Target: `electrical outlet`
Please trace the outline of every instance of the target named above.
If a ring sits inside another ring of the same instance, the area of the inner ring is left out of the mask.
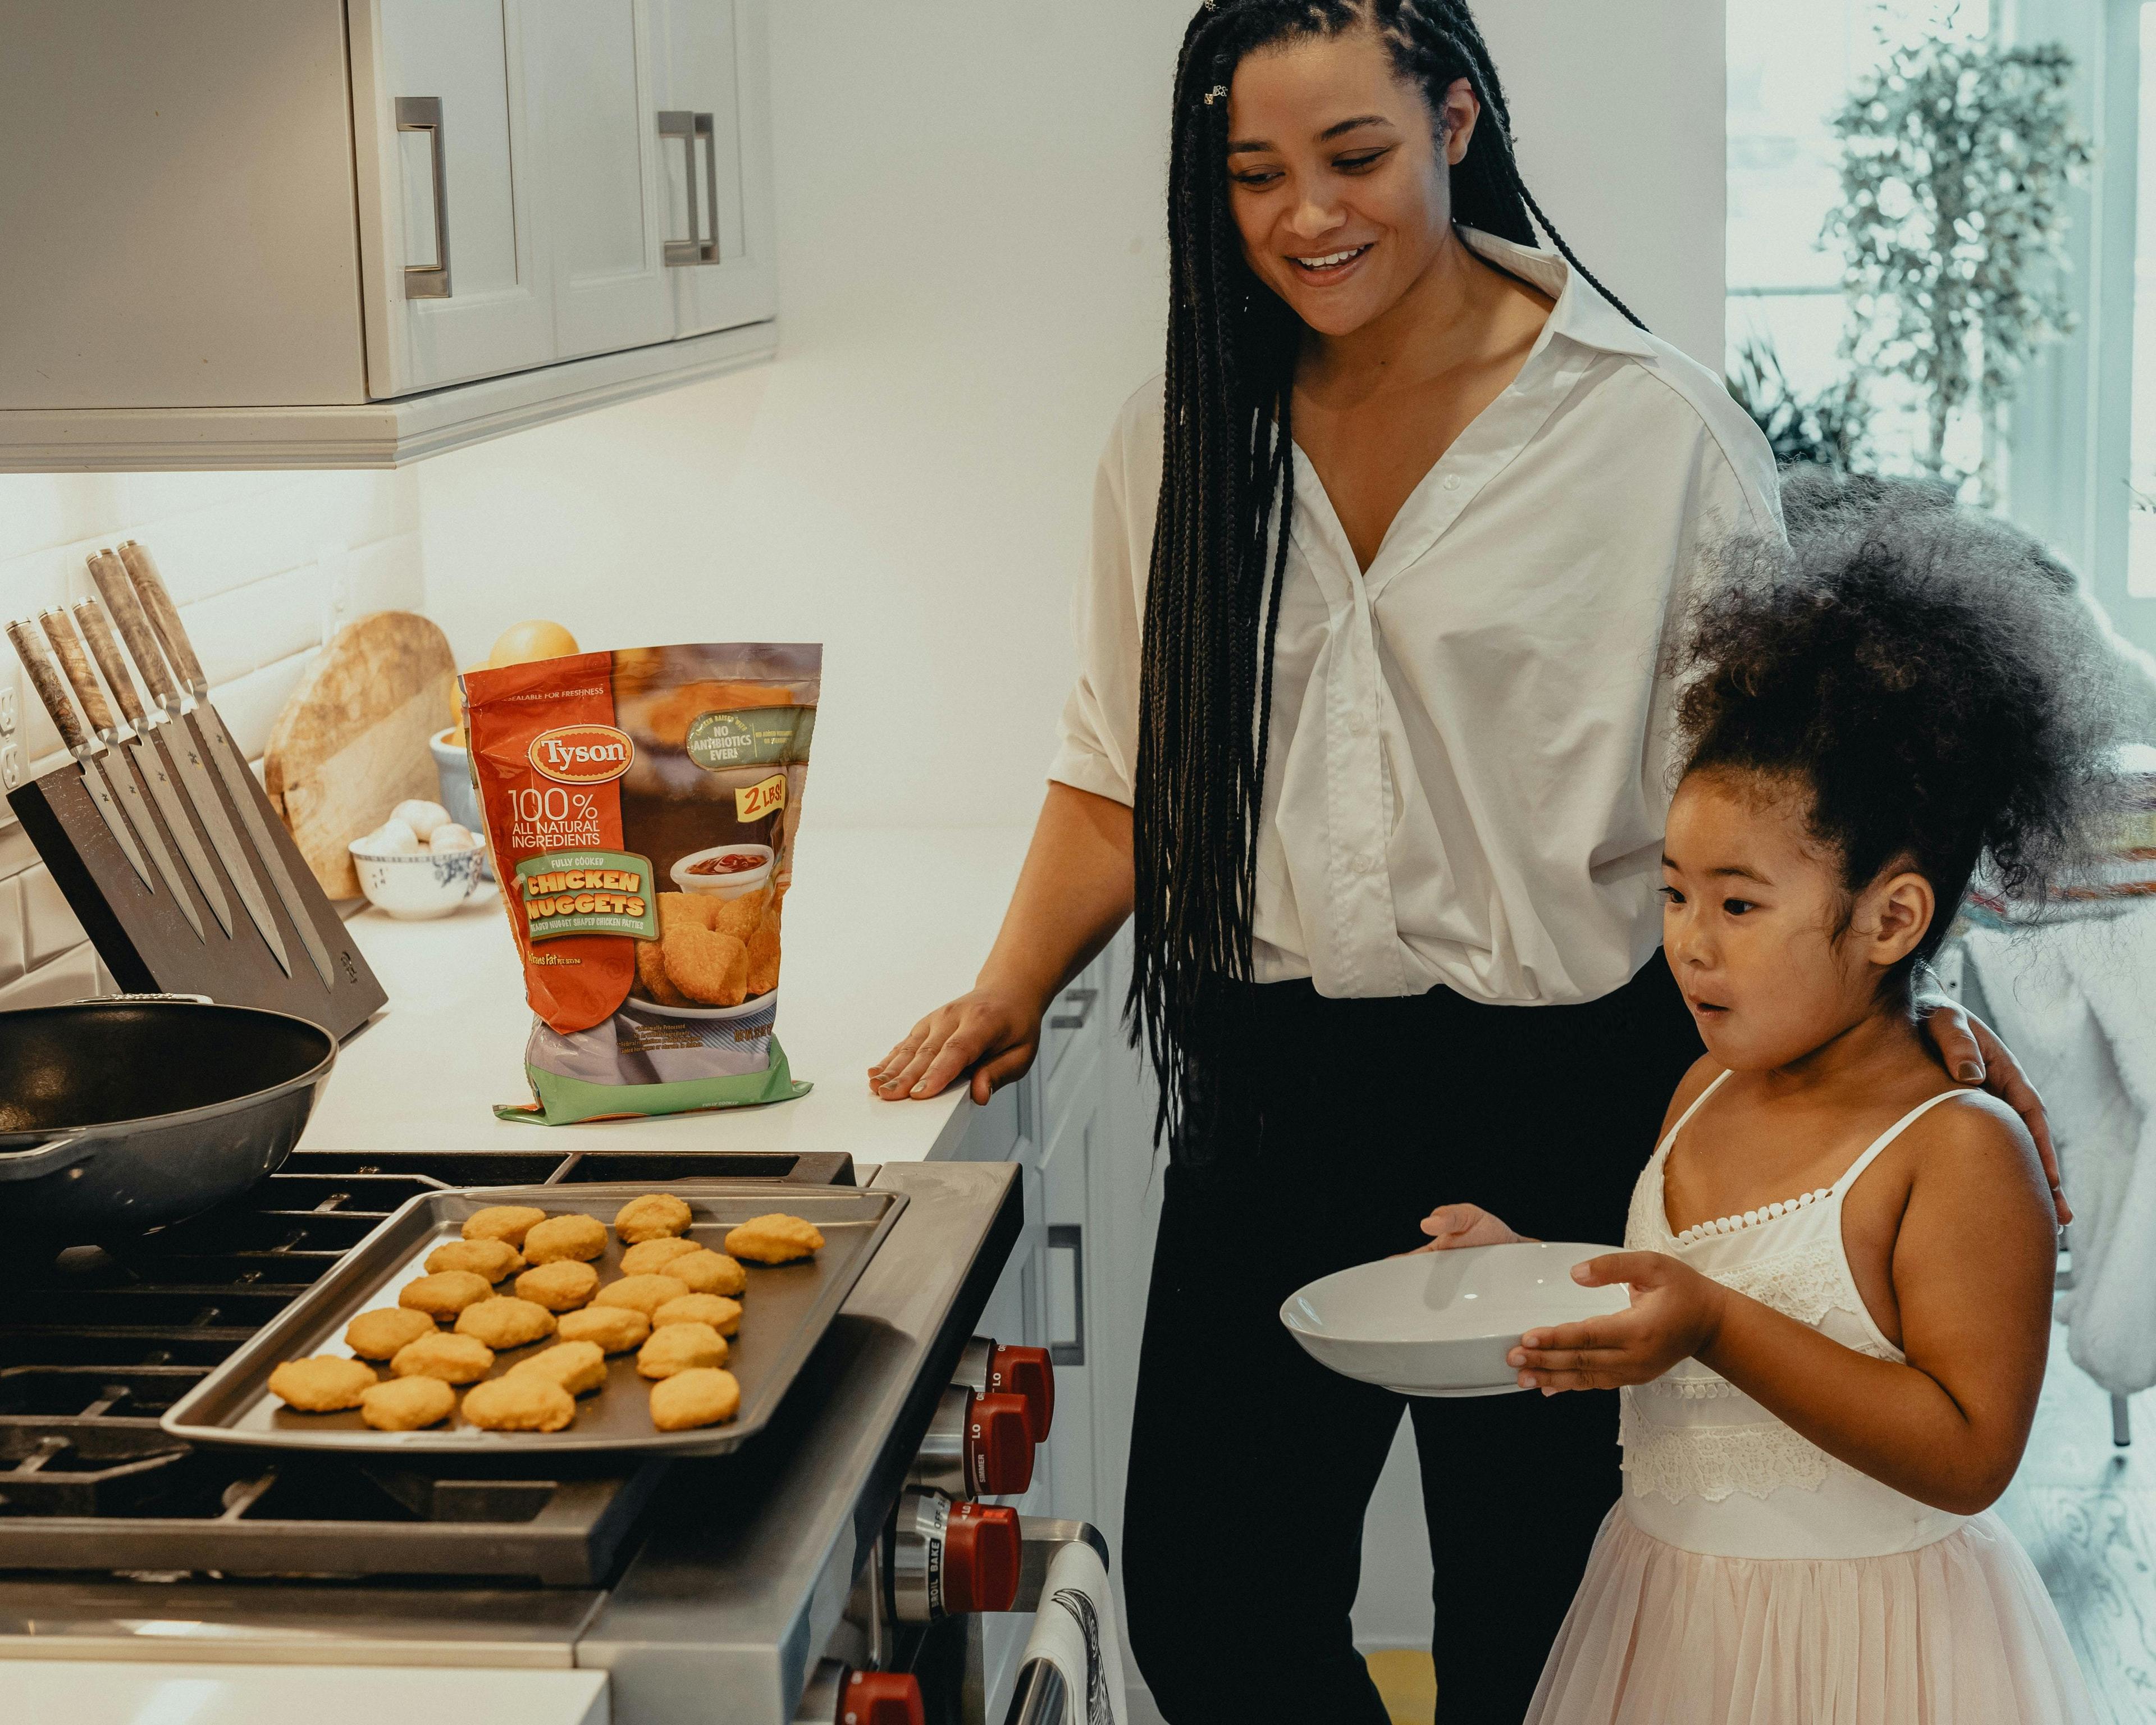
[[[19,784],[22,776],[22,762],[19,749],[13,744],[0,747],[0,790],[11,791]]]
[[[17,725],[17,692],[13,680],[10,677],[0,681],[0,736],[13,735]]]

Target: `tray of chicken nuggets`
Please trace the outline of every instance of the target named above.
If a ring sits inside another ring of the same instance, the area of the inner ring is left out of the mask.
[[[193,1443],[287,1450],[457,1455],[613,1450],[710,1455],[739,1448],[766,1425],[907,1202],[901,1193],[734,1180],[670,1189],[621,1184],[449,1189],[410,1200],[163,1414],[164,1430]]]

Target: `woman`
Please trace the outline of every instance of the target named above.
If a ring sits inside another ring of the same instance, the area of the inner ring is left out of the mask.
[[[1774,476],[1766,444],[1711,375],[1640,328],[1565,249],[1537,250],[1496,73],[1463,0],[1214,0],[1190,22],[1177,77],[1170,187],[1172,297],[1168,371],[1123,409],[1101,467],[1078,679],[1046,802],[1011,909],[976,990],[925,1018],[870,1074],[880,1096],[930,1096],[969,1070],[977,1101],[1030,1064],[1045,1004],[1136,910],[1135,1008],[1161,1076],[1170,1166],[1143,1343],[1122,1554],[1132,1651],[1168,1720],[1383,1721],[1349,1635],[1363,1511],[1405,1404],[1414,1417],[1435,1561],[1441,1718],[1517,1722],[1618,1481],[1615,1416],[1607,1395],[1413,1402],[1323,1372],[1286,1337],[1276,1307],[1302,1281],[1406,1245],[1434,1204],[1469,1194],[1527,1234],[1597,1242],[1620,1238],[1631,1178],[1699,1041],[1656,950],[1670,693],[1657,675],[1666,633],[1708,546],[1732,529],[1775,529]],[[1933,1034],[1958,1070],[1983,1060],[2027,1112],[2036,1106],[1989,1034],[1948,1010]]]

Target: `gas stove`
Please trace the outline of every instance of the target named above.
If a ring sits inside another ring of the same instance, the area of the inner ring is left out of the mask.
[[[571,1666],[607,1670],[615,1725],[925,1717],[908,1686],[918,1676],[935,1717],[979,1717],[980,1697],[968,1681],[968,1613],[1013,1605],[1045,1548],[1091,1530],[1029,1524],[981,1499],[1023,1490],[1053,1401],[1046,1359],[971,1337],[1023,1221],[1015,1169],[1003,1163],[926,1163],[856,1169],[847,1157],[533,1151],[454,1154],[299,1152],[242,1202],[137,1242],[35,1257],[0,1269],[0,1656],[340,1665]],[[405,1200],[429,1187],[629,1181],[660,1184],[732,1178],[884,1186],[911,1201],[769,1429],[735,1454],[707,1461],[418,1464],[195,1448],[162,1432],[157,1416]]]

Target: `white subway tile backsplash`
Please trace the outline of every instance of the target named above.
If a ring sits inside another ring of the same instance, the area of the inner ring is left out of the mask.
[[[33,971],[85,940],[86,936],[48,870],[40,865],[27,870],[17,879],[24,914],[26,968]]]
[[[310,563],[182,608],[182,620],[196,643],[209,680],[218,689],[249,673],[322,644],[322,572],[320,566]]]
[[[346,562],[352,598],[348,615],[352,618],[385,609],[418,610],[424,606],[425,594],[420,535],[415,531],[352,550]]]
[[[235,743],[251,761],[259,758],[265,747],[275,720],[320,649],[314,648],[259,669],[239,679],[218,685],[213,691],[215,705]]]
[[[22,900],[19,883],[13,880],[0,880],[0,988],[21,977],[27,967]]]
[[[64,1004],[112,991],[103,978],[101,968],[90,948],[85,943],[0,989],[0,1011]]]

